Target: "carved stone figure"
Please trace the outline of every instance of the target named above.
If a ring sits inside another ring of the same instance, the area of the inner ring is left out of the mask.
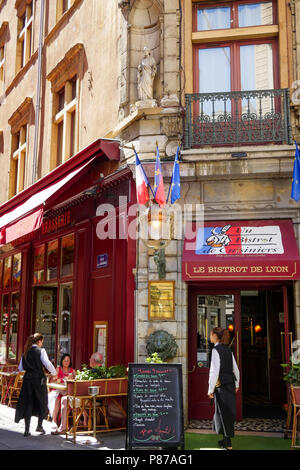
[[[141,62],[138,66],[137,78],[138,96],[139,100],[142,101],[153,100],[153,86],[154,78],[156,74],[157,70],[156,62],[152,55],[151,50],[144,46],[144,56]]]

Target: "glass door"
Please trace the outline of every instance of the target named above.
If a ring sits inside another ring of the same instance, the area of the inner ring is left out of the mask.
[[[60,287],[60,305],[59,309],[58,326],[57,361],[59,364],[62,355],[66,353],[71,354],[71,326],[72,304],[72,285],[64,285]]]
[[[55,364],[56,346],[56,335],[57,313],[57,287],[46,286],[48,287],[38,287],[34,288],[35,321],[34,332],[38,332],[44,336],[44,347],[46,350],[49,358],[52,363]]]

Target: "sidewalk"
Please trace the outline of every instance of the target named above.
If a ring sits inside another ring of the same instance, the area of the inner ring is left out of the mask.
[[[42,435],[35,432],[37,424],[37,418],[33,417],[31,421],[31,427],[30,431],[32,435],[26,438],[23,436],[24,430],[24,421],[22,420],[18,424],[14,422],[15,410],[4,405],[0,405],[0,450],[81,450],[102,450],[106,451],[115,450],[125,450],[125,432],[120,431],[104,433],[97,433],[97,440],[92,436],[79,435],[76,439],[76,444],[70,439],[66,440],[64,435],[60,436],[51,435],[52,423],[44,420],[43,424],[46,434]]]

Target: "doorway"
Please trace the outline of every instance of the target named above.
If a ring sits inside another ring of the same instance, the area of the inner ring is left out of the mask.
[[[291,290],[288,294],[283,294],[287,287],[270,290],[270,288],[246,290],[217,290],[201,289],[195,285],[189,287],[188,345],[189,419],[212,419],[214,407],[210,406],[207,396],[210,360],[212,346],[209,341],[210,330],[215,326],[229,329],[231,336],[231,349],[235,356],[240,372],[240,389],[236,396],[237,400],[237,421],[246,418],[266,418],[281,419],[287,417],[281,406],[286,403],[286,390],[281,363],[285,362],[288,355],[287,338],[293,328],[288,313],[293,311],[292,300],[293,295]],[[286,306],[285,298],[289,299],[290,305]]]
[[[71,337],[72,315],[72,297],[73,291],[71,283],[55,286],[50,285],[33,287],[33,328],[34,332],[38,332],[44,336],[44,347],[52,364],[59,364],[62,355],[66,353],[71,354]]]
[[[282,339],[284,332],[284,312],[282,291],[258,290],[241,291],[241,331],[242,341],[241,345],[242,361],[242,371],[241,369],[243,396],[243,416],[250,418],[284,418],[285,414],[282,408],[282,404],[286,403],[286,392],[285,385],[282,379],[282,369],[280,364],[284,362],[284,347]]]

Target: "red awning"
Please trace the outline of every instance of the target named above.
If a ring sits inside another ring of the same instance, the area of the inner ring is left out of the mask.
[[[205,222],[201,224],[188,224],[186,228],[182,264],[182,279],[186,281],[221,280],[231,280],[235,279],[246,280],[279,280],[300,279],[300,261],[292,221],[280,219],[278,220],[229,221]]]
[[[97,140],[57,167],[45,176],[29,187],[9,200],[0,207],[0,245],[6,244],[26,235],[39,228],[42,224],[43,214],[45,204],[49,205],[64,191],[74,184],[79,177],[89,168],[88,165],[98,157],[105,157],[110,160],[119,160],[120,156],[119,141],[112,139],[97,139]]]
[[[4,214],[0,219],[0,228],[1,236],[0,241],[1,245],[7,244],[40,228],[42,223],[44,210],[43,207],[45,203],[50,201],[53,197],[57,195],[60,190],[65,189],[67,185],[73,184],[76,177],[79,177],[95,157],[94,157],[65,176],[54,183],[35,193],[24,202],[11,211]]]

